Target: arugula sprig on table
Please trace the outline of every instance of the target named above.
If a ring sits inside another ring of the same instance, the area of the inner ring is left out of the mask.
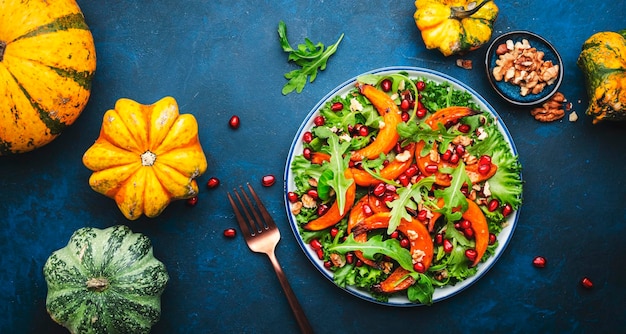
[[[280,43],[284,51],[289,53],[288,61],[292,61],[302,68],[285,73],[285,78],[289,80],[284,86],[281,94],[286,95],[294,91],[300,93],[304,88],[308,78],[311,83],[316,79],[318,70],[325,70],[329,57],[335,53],[340,42],[341,42],[345,34],[341,34],[337,42],[325,48],[324,44],[320,42],[314,44],[309,38],[305,38],[305,42],[299,45],[294,49],[289,42],[287,36],[286,24],[280,20],[278,27],[278,31]]]

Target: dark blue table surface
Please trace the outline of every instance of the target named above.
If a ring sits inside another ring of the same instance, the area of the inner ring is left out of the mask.
[[[527,108],[511,108],[491,90],[482,66],[486,47],[462,57],[475,63],[471,71],[455,66],[456,56],[445,58],[437,51],[426,49],[413,20],[413,1],[146,1],[78,0],[95,39],[98,61],[90,102],[76,123],[50,144],[31,153],[0,158],[0,333],[66,333],[48,317],[45,308],[46,287],[41,268],[49,255],[66,244],[73,231],[83,226],[106,227],[123,223],[151,238],[156,256],[166,264],[171,278],[162,299],[162,319],[153,327],[153,333],[234,333],[297,332],[298,328],[266,256],[250,252],[240,235],[233,239],[223,238],[222,230],[236,226],[225,192],[248,181],[256,187],[283,232],[277,255],[316,332],[510,332],[514,333],[617,332],[626,329],[626,230],[626,162],[624,146],[626,123],[591,124],[591,119],[583,115],[587,102],[582,73],[575,63],[583,41],[597,31],[625,29],[626,1],[497,1],[500,11],[493,37],[512,30],[531,30],[552,42],[563,57],[565,76],[561,90],[581,118],[576,122],[562,121],[545,124],[533,120]],[[281,181],[290,144],[307,112],[328,92],[349,78],[373,69],[394,65],[426,67],[452,76],[469,85],[493,105],[506,124],[518,149],[525,181],[524,202],[513,238],[498,262],[483,278],[460,294],[428,307],[394,308],[367,302],[340,290],[318,272],[301,251],[286,219],[282,181],[267,189],[259,185],[263,175],[274,174]],[[182,201],[173,203],[157,218],[126,221],[113,201],[93,191],[86,182],[91,172],[80,162],[83,154],[97,137],[103,113],[124,96],[148,105],[169,94],[178,100],[181,112],[195,114],[200,126],[200,138],[210,166],[200,180],[199,204],[191,209]],[[295,68],[280,47],[276,30],[279,20],[285,20],[292,45],[300,43],[307,37],[330,45],[344,32],[345,38],[323,72],[299,94],[282,95],[283,74]],[[546,256],[549,265],[542,270],[530,265],[535,255]],[[222,181],[220,188],[209,190],[203,186],[212,175]],[[233,131],[227,124],[232,114],[241,117],[241,128]],[[592,290],[581,289],[579,280],[586,275],[595,283]]]

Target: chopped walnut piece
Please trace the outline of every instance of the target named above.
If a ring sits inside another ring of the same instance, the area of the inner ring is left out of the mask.
[[[333,264],[334,266],[339,268],[343,267],[346,263],[346,262],[345,258],[341,255],[335,253],[331,253],[330,256],[330,260]]]
[[[472,60],[462,59],[457,59],[456,61],[456,65],[464,69],[470,70],[473,68],[473,64]]]
[[[318,205],[317,204],[314,198],[311,196],[307,194],[303,194],[301,198],[302,203],[305,208],[314,208]]]
[[[557,93],[541,106],[535,108],[531,110],[531,115],[537,120],[543,122],[550,122],[558,120],[564,117],[565,113],[563,106],[563,104],[566,100],[564,96],[561,92],[557,92]]]

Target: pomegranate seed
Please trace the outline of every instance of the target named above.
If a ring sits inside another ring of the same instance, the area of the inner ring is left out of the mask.
[[[229,122],[229,126],[234,129],[238,129],[240,125],[240,119],[238,116],[234,115],[230,118]]]
[[[323,116],[319,115],[314,118],[314,124],[317,126],[323,126],[325,123],[325,118]]]
[[[274,175],[269,174],[262,177],[262,185],[266,187],[270,187],[271,186],[275,183],[276,179]]]
[[[405,174],[409,177],[411,177],[417,174],[419,170],[417,165],[413,164],[414,165],[409,166],[405,172]]]
[[[399,237],[399,233],[398,231],[394,231],[390,236],[391,238],[396,239]]]
[[[493,211],[497,210],[500,205],[499,201],[496,199],[492,199],[488,204],[488,210],[491,212],[495,212]]]
[[[223,231],[223,235],[228,238],[233,238],[235,237],[237,232],[236,231],[234,228],[228,228]]]
[[[320,260],[323,260],[324,256],[324,253],[322,249],[321,248],[316,250],[315,249],[316,254]]]
[[[359,259],[357,259],[355,266],[358,267],[364,266],[363,265],[363,261]]]
[[[402,186],[406,187],[408,186],[410,181],[408,176],[406,174],[401,174],[398,178],[398,182],[403,185]]]
[[[471,128],[469,125],[465,124],[461,124],[460,126],[459,124],[458,130],[463,133],[470,133],[468,132],[472,129]]]
[[[469,220],[463,219],[465,220],[462,220],[460,224],[462,229],[472,228],[471,227],[471,222]]]
[[[425,170],[426,172],[430,173],[434,173],[438,171],[438,165],[434,164],[429,164],[431,165],[426,165]]]
[[[187,206],[188,206],[192,207],[197,205],[198,199],[198,197],[197,196],[193,196],[195,197],[188,198],[186,202]]]
[[[487,175],[490,172],[491,168],[491,164],[479,164],[478,169],[479,174],[483,175]]]
[[[495,234],[491,233],[489,235],[489,245],[491,245],[495,244],[497,240],[497,236]]]
[[[312,249],[317,251],[318,250],[322,248],[322,246],[321,242],[317,239],[312,239],[309,243]]]
[[[446,239],[444,239],[443,242],[443,246],[444,252],[448,253],[452,252],[453,248],[453,245],[450,240]]]
[[[452,151],[450,150],[446,150],[446,152],[445,152],[441,155],[441,159],[444,161],[449,161],[452,155]]]
[[[403,111],[407,111],[409,109],[410,105],[410,101],[406,99],[403,99],[401,102],[400,107]]]
[[[346,256],[346,261],[348,264],[352,264],[354,261],[354,254],[352,253],[347,253]]]
[[[389,92],[391,90],[392,86],[392,81],[389,79],[384,79],[381,83],[381,89],[386,92]]]
[[[443,238],[443,234],[439,233],[435,236],[435,242],[437,245],[441,245],[442,244],[444,239]]]
[[[303,151],[303,157],[308,160],[311,160],[313,153],[311,149],[309,148],[304,148]]]
[[[419,118],[423,118],[425,117],[427,113],[427,109],[425,108],[419,108],[421,109],[417,109],[416,114],[417,117]]]
[[[457,164],[458,163],[460,158],[458,154],[452,154],[452,155],[449,160],[449,162],[453,164]]]
[[[587,289],[591,289],[593,286],[593,282],[587,277],[583,277],[580,282],[583,287]]]
[[[511,205],[507,203],[507,205],[506,203],[502,209],[502,213],[504,217],[508,217],[511,213],[513,210]]]
[[[295,203],[299,200],[298,195],[294,192],[288,192],[288,195],[287,195],[289,202],[294,203]]]
[[[335,238],[339,231],[338,228],[331,228],[330,233],[331,237]]]
[[[455,150],[455,151],[458,155],[463,156],[465,152],[466,151],[464,146],[459,144],[460,145],[456,145]]]
[[[385,187],[386,191],[391,193],[395,193],[396,192],[396,188],[395,186],[390,184],[386,184]]]
[[[385,192],[386,188],[384,183],[379,183],[373,190],[373,194],[378,197],[382,196]]]
[[[427,220],[428,216],[428,211],[424,209],[422,211],[421,209],[417,215],[417,219],[420,221],[425,222]]]
[[[533,259],[532,263],[535,267],[539,268],[543,268],[545,267],[547,263],[546,259],[542,256],[537,256]]]
[[[479,164],[491,164],[492,162],[492,160],[490,156],[486,155],[482,155],[479,159]]]
[[[325,204],[322,204],[318,206],[317,210],[317,214],[320,216],[322,216],[329,210],[329,206]]]
[[[409,116],[408,112],[402,112],[401,115],[401,119],[403,122],[407,122],[410,118],[410,114]]]
[[[410,241],[408,239],[404,238],[400,240],[400,243],[401,247],[406,248],[408,248],[410,245]]]
[[[414,264],[413,267],[414,270],[419,273],[424,273],[426,271],[425,264],[424,266],[423,262],[418,262]]]
[[[419,81],[416,83],[416,87],[418,91],[423,91],[425,89],[426,85],[424,81]]]
[[[358,133],[359,135],[364,137],[368,135],[369,133],[369,129],[365,126],[361,126],[358,131]]]
[[[214,177],[211,177],[207,182],[207,188],[212,189],[213,189],[219,186],[220,182],[218,178]]]
[[[343,103],[339,102],[332,103],[331,110],[337,112],[342,110],[344,106],[343,107]]]
[[[472,262],[476,260],[477,256],[477,251],[474,249],[467,249],[465,252],[465,256]]]
[[[324,262],[324,266],[326,269],[330,269],[332,266],[332,262],[330,261],[326,261]]]
[[[313,140],[313,136],[311,132],[309,131],[305,131],[307,132],[303,133],[302,139],[304,143],[309,143]]]
[[[315,189],[311,189],[307,191],[307,194],[310,196],[314,199],[318,199],[319,196],[317,190]]]

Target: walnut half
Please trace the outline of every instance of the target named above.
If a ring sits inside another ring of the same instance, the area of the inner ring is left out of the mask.
[[[537,120],[543,122],[550,122],[558,120],[564,117],[565,113],[563,106],[563,103],[566,102],[565,96],[561,92],[557,92],[546,102],[540,107],[537,107],[531,110],[531,115]]]

